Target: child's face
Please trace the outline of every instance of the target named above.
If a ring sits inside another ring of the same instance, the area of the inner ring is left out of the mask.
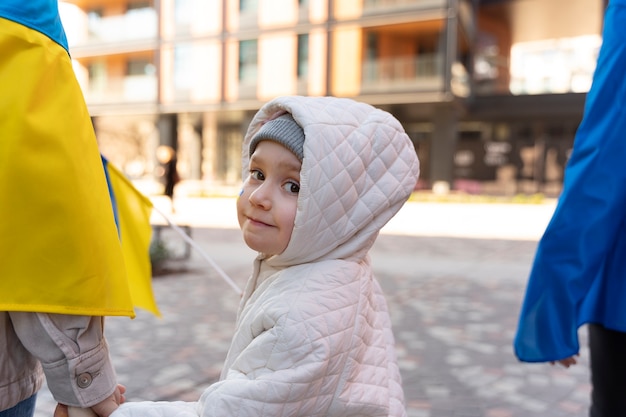
[[[237,202],[238,219],[246,244],[253,250],[269,255],[281,254],[287,247],[293,230],[297,206],[297,201],[300,185],[300,175],[301,163],[294,154],[278,143],[264,139],[257,146],[250,159],[249,168],[249,174],[244,183],[242,193]]]

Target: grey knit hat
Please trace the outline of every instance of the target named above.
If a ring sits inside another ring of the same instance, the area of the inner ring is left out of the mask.
[[[266,121],[251,139],[249,147],[249,155],[251,155],[260,141],[265,140],[270,140],[279,143],[295,154],[301,163],[303,159],[303,148],[305,137],[303,130],[288,112],[276,118],[268,121]]]

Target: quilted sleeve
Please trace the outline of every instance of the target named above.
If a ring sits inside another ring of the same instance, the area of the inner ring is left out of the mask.
[[[309,280],[298,289],[281,287],[268,289],[265,293],[271,295],[255,301],[256,307],[242,314],[242,323],[231,347],[231,352],[236,352],[235,356],[227,360],[228,368],[223,380],[209,387],[203,394],[200,400],[201,415],[205,417],[212,416],[301,416],[328,415],[328,410],[337,394],[350,353],[350,342],[353,336],[356,311],[355,304],[359,290],[358,281],[347,284],[338,278],[344,287],[342,291],[328,291],[327,284],[336,277],[326,275],[326,283],[315,284],[315,280]]]
[[[201,397],[202,417],[229,415],[258,417],[265,416],[326,415],[321,410],[327,409],[335,389],[332,382],[333,378],[338,378],[338,364],[330,359],[331,341],[321,336],[324,332],[316,330],[319,326],[329,326],[324,317],[311,318],[301,323],[286,323],[294,319],[284,317],[278,322],[273,324],[259,335],[243,350],[229,370],[224,380],[208,388]],[[342,335],[338,334],[335,340],[340,340]]]
[[[329,355],[329,340],[315,337],[318,333],[315,329],[328,319],[323,317],[312,318],[304,324],[298,323],[286,324],[293,319],[282,316],[277,322],[273,322],[272,315],[281,313],[274,311],[258,321],[264,321],[265,330],[255,337],[252,342],[242,350],[229,370],[224,380],[213,384],[206,389],[194,410],[194,403],[174,402],[144,402],[128,403],[121,406],[111,417],[196,417],[235,416],[239,417],[324,416],[331,401],[334,389],[333,379],[337,377],[338,369],[332,365]]]
[[[196,403],[182,402],[179,401],[175,402],[134,402],[122,404],[110,417],[197,417],[198,415]]]

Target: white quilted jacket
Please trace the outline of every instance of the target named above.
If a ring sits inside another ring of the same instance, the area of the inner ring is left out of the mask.
[[[368,252],[383,225],[400,209],[414,188],[418,177],[419,165],[414,147],[398,121],[389,114],[363,103],[330,97],[282,97],[269,102],[255,115],[244,140],[244,167],[247,167],[248,142],[264,120],[279,109],[288,110],[305,131],[304,156],[295,226],[287,249],[280,255],[255,260],[253,273],[246,286],[238,314],[235,334],[219,381],[208,387],[196,403],[175,402],[131,403],[122,406],[112,417],[208,416],[406,416],[401,380],[397,363],[390,320],[384,296],[372,273]]]

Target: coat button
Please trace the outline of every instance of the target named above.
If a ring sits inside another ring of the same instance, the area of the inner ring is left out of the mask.
[[[90,386],[92,382],[93,378],[91,374],[86,372],[77,376],[77,384],[79,388],[86,388]]]

